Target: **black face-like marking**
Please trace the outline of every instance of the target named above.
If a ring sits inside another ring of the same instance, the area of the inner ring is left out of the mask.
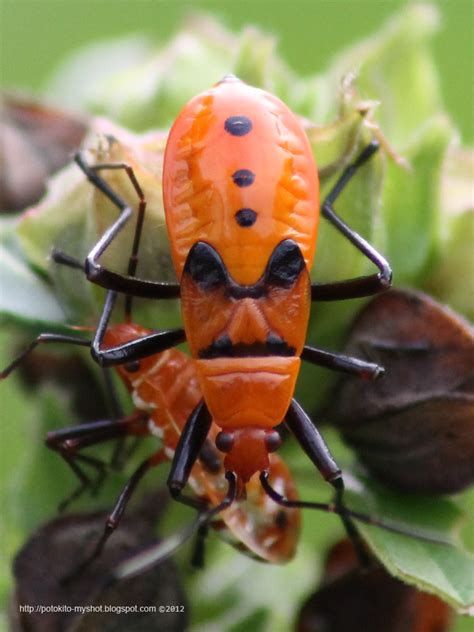
[[[255,222],[257,218],[257,213],[253,209],[247,208],[243,208],[235,213],[235,218],[237,223],[242,227],[251,227]]]
[[[291,238],[280,242],[272,254],[266,269],[264,277],[264,283],[285,288],[291,287],[296,281],[301,272],[305,267],[305,262],[299,247]]]
[[[261,278],[256,283],[249,285],[242,285],[235,282],[229,275],[222,259],[214,247],[205,242],[196,242],[191,249],[187,258],[183,273],[190,275],[203,291],[213,291],[224,287],[229,298],[236,300],[247,298],[258,299],[264,297],[273,286],[289,289],[295,282],[306,265],[299,247],[293,240],[288,239],[279,243],[275,248],[270,258],[265,271]]]
[[[225,131],[234,136],[243,136],[249,133],[252,129],[252,121],[248,117],[244,116],[231,116],[226,119],[224,125]]]
[[[214,248],[205,242],[196,242],[191,249],[186,260],[183,274],[189,274],[194,281],[198,284],[200,288],[206,291],[212,291],[228,284],[228,276],[223,262],[221,258]]]
[[[261,278],[255,283],[251,285],[242,285],[235,282],[229,275],[222,259],[214,247],[205,242],[196,242],[191,249],[187,258],[183,273],[191,276],[192,280],[204,291],[212,292],[223,288],[228,299],[233,300],[239,300],[247,298],[258,299],[264,298],[272,287],[280,287],[288,289],[295,283],[305,266],[304,260],[299,247],[293,240],[288,239],[279,243],[275,248],[270,258],[265,271]],[[288,344],[285,340],[275,333],[270,333],[265,341],[257,341],[250,344],[238,342],[234,344],[227,334],[222,335],[205,348],[199,351],[198,356],[202,359],[211,359],[223,357],[260,357],[277,356],[290,357],[295,356],[296,349]]]
[[[266,340],[266,345],[271,352],[272,355],[288,355],[288,349],[294,352],[294,348],[288,346],[284,339],[279,336],[275,334],[269,334]]]
[[[255,174],[251,171],[247,169],[241,169],[236,171],[232,174],[232,178],[235,185],[241,188],[251,186],[255,179]]]
[[[211,346],[213,351],[218,355],[223,355],[227,356],[231,354],[232,350],[232,341],[228,335],[223,335],[218,338],[214,340]]]
[[[212,359],[226,357],[231,358],[280,356],[285,357],[294,357],[296,352],[295,348],[290,346],[283,340],[276,345],[269,344],[268,342],[257,342],[249,344],[241,343],[232,344],[230,340],[228,345],[222,345],[218,343],[227,336],[222,336],[206,348],[201,350],[198,355],[200,359]]]

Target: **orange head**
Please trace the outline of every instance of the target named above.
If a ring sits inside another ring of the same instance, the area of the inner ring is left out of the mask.
[[[216,438],[216,446],[220,451],[225,453],[224,464],[225,469],[234,472],[241,483],[247,483],[254,474],[269,469],[269,453],[276,451],[282,443],[279,433],[272,428],[261,428],[253,426],[231,429],[227,429],[219,433]]]

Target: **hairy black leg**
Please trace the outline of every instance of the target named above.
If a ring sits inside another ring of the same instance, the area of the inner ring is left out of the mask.
[[[333,204],[348,183],[360,167],[366,163],[379,148],[378,142],[372,141],[361,153],[355,161],[346,168],[324,201],[321,210],[322,215],[326,218],[361,252],[380,269],[378,273],[353,279],[333,283],[313,284],[311,288],[311,300],[322,301],[341,300],[369,296],[389,289],[391,285],[392,274],[390,266],[384,257],[363,238],[349,227],[336,213],[333,208]]]
[[[384,375],[384,368],[376,364],[341,354],[329,352],[325,350],[318,349],[305,345],[301,357],[302,359],[313,364],[325,367],[369,380],[376,380]]]
[[[75,156],[75,160],[90,182],[100,190],[119,210],[119,216],[112,226],[108,228],[87,256],[85,263],[85,270],[87,278],[92,282],[109,289],[139,297],[159,299],[179,298],[180,289],[178,284],[149,281],[136,278],[133,275],[134,270],[129,265],[132,275],[124,275],[107,269],[100,265],[98,261],[102,255],[116,237],[125,227],[133,214],[133,210],[108,184],[97,172],[102,168],[124,168],[129,176],[136,191],[142,193],[132,169],[127,165],[89,165],[84,152],[78,152]],[[142,217],[145,212],[143,207]]]

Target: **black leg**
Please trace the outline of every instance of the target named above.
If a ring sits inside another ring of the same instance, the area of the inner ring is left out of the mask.
[[[350,518],[357,520],[366,524],[376,526],[392,532],[422,541],[449,546],[453,544],[451,541],[436,533],[414,529],[400,524],[348,508],[343,505],[341,497],[336,498],[336,502],[329,503],[295,500],[287,500],[272,487],[269,481],[269,471],[263,471],[260,475],[260,479],[263,489],[274,502],[286,508],[305,509],[312,509],[335,514],[340,516],[357,553],[362,566],[370,565],[371,561],[354,525]]]
[[[353,545],[360,563],[363,568],[368,568],[371,563],[371,559],[361,538],[353,522],[349,516],[356,517],[355,513],[350,510],[346,509],[342,501],[342,496],[338,499],[338,494],[336,494],[336,501],[333,503],[316,503],[301,501],[289,501],[279,494],[270,484],[268,480],[268,472],[263,471],[260,475],[261,484],[265,491],[276,503],[288,508],[310,508],[317,509],[336,514],[340,517],[347,534]],[[363,520],[369,522],[370,518],[368,516],[369,520]],[[344,489],[342,485],[341,492]]]
[[[91,347],[91,353],[94,360],[101,366],[105,367],[128,363],[150,356],[175,346],[185,341],[185,334],[183,329],[177,329],[164,331],[151,334],[123,344],[115,347],[102,349],[101,346],[113,308],[117,296],[116,292],[108,291],[106,300],[99,324],[94,337]]]
[[[112,419],[120,419],[125,417],[125,413],[120,402],[111,371],[109,368],[103,368],[103,374],[106,394],[107,396],[107,403],[110,410],[110,415]],[[115,443],[114,449],[109,463],[110,467],[115,470],[120,470],[124,465],[126,458],[125,449],[126,437],[120,437]]]
[[[47,446],[52,449],[61,448],[76,447],[76,441],[81,441],[81,449],[89,445],[94,445],[94,437],[113,434],[113,438],[129,434],[130,428],[137,424],[144,423],[148,418],[147,414],[140,412],[135,412],[128,416],[119,419],[94,421],[67,428],[63,428],[58,430],[47,433],[45,441]]]
[[[341,300],[369,296],[389,289],[391,285],[392,274],[391,269],[386,259],[363,238],[350,228],[336,213],[333,208],[334,202],[357,171],[379,148],[377,141],[372,141],[362,152],[355,162],[347,167],[323,203],[321,213],[326,218],[361,252],[378,267],[379,273],[371,275],[334,283],[322,284],[313,284],[311,288],[312,300],[321,301]]]
[[[88,255],[85,262],[85,274],[90,281],[108,289],[132,295],[132,296],[158,299],[179,298],[180,291],[179,284],[156,282],[138,279],[133,276],[134,271],[133,264],[129,264],[129,275],[123,275],[106,269],[97,262],[116,237],[124,228],[133,215],[133,210],[120,196],[115,193],[104,179],[97,173],[100,169],[121,168],[125,169],[139,197],[140,205],[138,222],[142,222],[145,208],[143,194],[132,169],[127,165],[120,164],[116,165],[102,165],[90,166],[87,162],[83,151],[75,154],[75,161],[92,184],[98,188],[120,211],[119,217],[114,223],[102,236]]]
[[[199,527],[196,537],[191,558],[191,566],[196,569],[200,569],[204,568],[205,560],[205,545],[209,530],[208,523],[205,523]]]
[[[106,368],[102,372],[108,407],[110,411],[111,418],[119,419],[125,416],[125,415],[116,387],[111,370]]]
[[[48,433],[45,440],[47,447],[59,453],[75,474],[79,478],[80,484],[59,506],[60,511],[64,510],[72,501],[77,499],[88,487],[96,491],[105,474],[106,466],[104,462],[95,458],[77,453],[86,447],[106,442],[128,434],[132,426],[146,421],[147,417],[141,413],[136,413],[126,417],[115,420],[98,421],[58,430]],[[77,463],[81,462],[96,469],[97,473],[96,481],[92,481]]]
[[[329,482],[337,489],[338,485],[337,481],[341,478],[341,471],[332,456],[326,443],[321,435],[308,416],[298,403],[293,399],[287,412],[285,420],[288,426],[309,458],[316,466],[325,480]]]
[[[81,337],[50,333],[42,333],[19,355],[4,369],[0,373],[0,379],[5,379],[23,360],[26,357],[40,344],[63,343],[91,347],[91,342]]]
[[[360,377],[369,380],[376,380],[384,375],[384,369],[379,365],[355,358],[336,353],[332,353],[324,350],[318,349],[308,346],[304,346],[301,358],[306,361],[314,364]]]
[[[228,482],[228,490],[225,497],[221,503],[213,507],[208,507],[200,513],[194,522],[186,527],[180,532],[172,536],[117,566],[111,578],[111,581],[122,580],[139,574],[162,562],[168,558],[177,550],[204,525],[206,525],[217,515],[226,509],[235,501],[237,493],[237,478],[234,472],[228,471],[224,475]]]
[[[50,254],[51,259],[56,263],[84,272],[84,267],[82,263],[77,259],[53,247]]]
[[[207,437],[212,422],[213,421],[205,404],[202,400],[192,412],[187,421],[178,443],[174,456],[167,482],[171,495],[178,499],[189,477],[191,470],[203,447]]]
[[[127,273],[128,277],[135,277],[138,264],[138,258],[139,246],[145,217],[146,203],[145,196],[132,168],[126,163],[103,164],[93,166],[92,169],[96,172],[100,170],[118,170],[123,169],[126,173],[134,188],[139,201],[134,239],[132,247],[132,252],[129,258]],[[125,298],[125,320],[130,323],[132,309],[133,295],[127,294]]]
[[[94,558],[100,554],[105,544],[108,539],[118,526],[130,499],[139,482],[148,471],[152,467],[156,464],[155,454],[153,458],[148,458],[139,465],[132,475],[122,491],[111,513],[107,519],[103,535],[97,545],[93,555]]]
[[[73,572],[63,579],[64,582],[68,582],[78,575],[96,559],[100,556],[108,539],[118,527],[128,503],[139,482],[152,466],[156,465],[156,454],[142,462],[132,475],[122,491],[112,511],[106,521],[103,535],[97,543],[93,551]]]
[[[304,450],[323,476],[335,489],[335,502],[336,512],[340,517],[346,531],[353,544],[362,566],[368,566],[369,558],[355,526],[347,512],[343,501],[344,485],[341,471],[334,460],[323,438],[304,411],[296,401],[293,399],[286,416],[286,422]]]
[[[102,367],[108,367],[135,361],[155,354],[177,345],[185,341],[185,332],[181,328],[154,333],[112,348],[102,348],[102,343],[118,294],[112,290],[107,293],[106,299],[99,323],[92,342],[85,341],[75,343],[91,346],[91,354],[94,360]],[[81,264],[74,258],[60,251],[53,250],[51,256],[56,263],[83,270]],[[35,342],[18,358],[6,370],[7,374],[0,373],[0,378],[5,377],[38,343]],[[40,338],[51,334],[42,334]]]
[[[58,512],[62,512],[66,510],[70,504],[76,500],[89,488],[92,495],[96,494],[106,475],[107,466],[105,462],[99,459],[84,455],[76,454],[73,458],[66,454],[61,454],[65,462],[70,466],[72,470],[80,480],[80,484],[65,498],[58,504]],[[94,468],[97,473],[94,481],[84,473],[83,469],[78,466],[78,462],[82,463]]]
[[[175,346],[185,341],[185,334],[183,329],[168,330],[151,334],[123,344],[116,347],[102,349],[101,345],[116,298],[115,292],[108,292],[106,301],[99,325],[92,342],[80,337],[49,333],[40,334],[35,340],[0,373],[0,379],[5,379],[21,362],[27,356],[40,344],[63,343],[90,347],[92,357],[100,366],[107,367],[127,363],[150,356]]]
[[[348,536],[351,541],[360,563],[363,568],[368,568],[371,564],[371,559],[367,552],[366,548],[354,523],[347,512],[343,498],[345,486],[342,476],[338,479],[335,482],[336,491],[334,503],[338,511],[338,514],[342,522]]]

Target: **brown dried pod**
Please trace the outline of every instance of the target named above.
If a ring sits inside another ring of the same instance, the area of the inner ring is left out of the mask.
[[[340,429],[344,440],[355,449],[361,462],[377,477],[385,483],[406,491],[430,493],[456,493],[474,482],[474,335],[472,327],[449,309],[437,303],[427,295],[414,291],[392,290],[372,300],[357,317],[345,350],[349,355],[367,359],[385,367],[385,377],[374,384],[347,377],[340,380],[325,409],[328,419]]]
[[[5,211],[19,211],[39,201],[46,190],[46,181],[49,175],[54,173],[70,161],[72,153],[78,149],[87,131],[86,121],[78,116],[57,110],[20,96],[4,95],[0,101],[1,116],[0,130],[2,141],[0,145],[0,210]]]
[[[450,629],[454,613],[450,607],[435,596],[421,592],[391,576],[382,568],[377,566],[364,571],[360,569],[352,546],[347,539],[335,545],[329,553],[321,586],[303,605],[297,625],[297,632],[381,632],[445,632]]]
[[[167,504],[163,495],[157,494],[133,514],[125,516],[120,527],[111,539],[100,558],[67,581],[63,579],[73,573],[103,531],[107,514],[101,513],[72,515],[53,520],[39,529],[18,554],[14,562],[15,592],[10,606],[12,628],[14,632],[27,630],[31,632],[103,632],[108,630],[116,632],[123,630],[146,631],[160,629],[179,632],[186,628],[188,607],[177,570],[172,561],[166,561],[140,576],[113,583],[109,581],[111,571],[119,562],[156,542],[153,529],[159,508]],[[175,611],[160,611],[159,606],[176,605]],[[139,611],[143,606],[150,611]]]

